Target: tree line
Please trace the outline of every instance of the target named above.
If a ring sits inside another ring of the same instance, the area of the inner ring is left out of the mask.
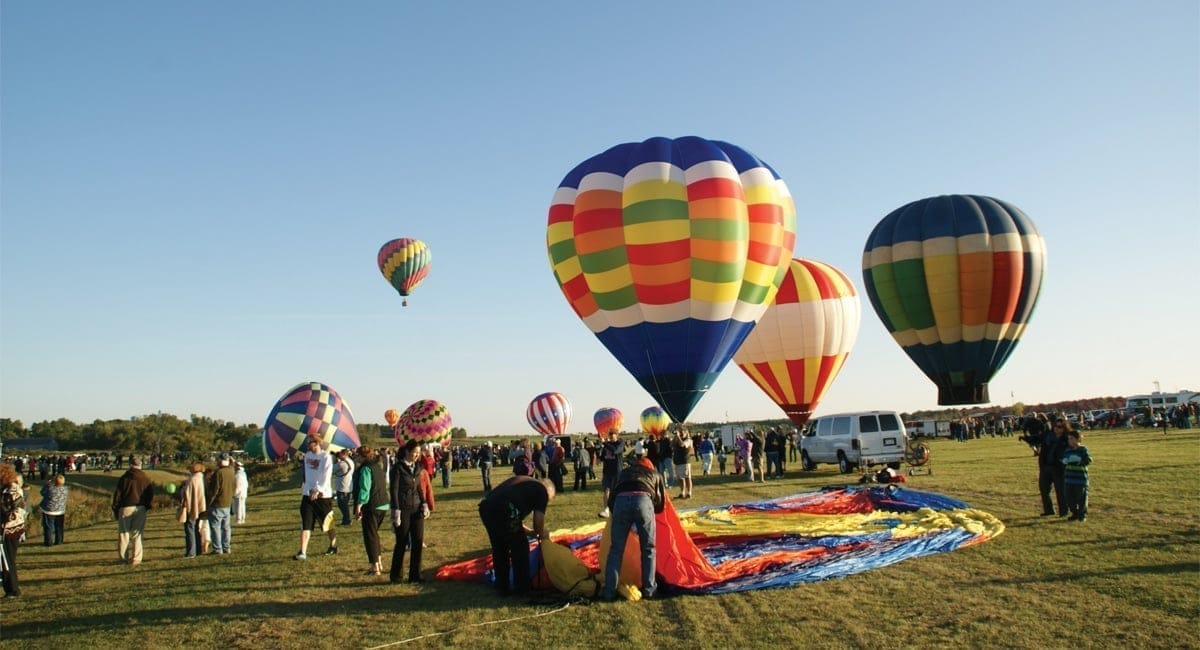
[[[216,450],[242,449],[248,440],[262,430],[258,424],[242,424],[193,414],[186,420],[171,414],[153,414],[117,420],[95,420],[91,423],[79,424],[65,418],[36,422],[26,428],[22,421],[8,418],[0,418],[0,441],[27,438],[47,438],[55,440],[61,451],[130,451],[135,450],[171,456],[177,453],[206,453]],[[381,438],[388,439],[393,437],[392,429],[386,425],[365,423],[356,425],[362,442]],[[451,432],[453,439],[466,438],[466,430],[456,426]]]

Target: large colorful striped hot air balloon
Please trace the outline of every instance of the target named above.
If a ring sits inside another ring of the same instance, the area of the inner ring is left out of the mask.
[[[264,450],[269,460],[277,460],[286,457],[288,448],[304,451],[306,438],[315,437],[327,443],[331,451],[356,448],[361,445],[358,432],[349,406],[334,389],[320,382],[304,382],[290,389],[274,406],[266,420],[264,436]]]
[[[596,432],[603,437],[612,431],[620,432],[623,427],[623,415],[621,411],[614,407],[604,407],[597,410],[594,415],[593,421]]]
[[[642,411],[640,417],[640,422],[642,431],[652,436],[658,436],[667,430],[670,423],[670,419],[662,408],[655,406],[651,406]]]
[[[898,343],[923,372],[938,386],[938,402],[942,405],[971,404],[989,401],[987,383],[1010,355],[1026,327],[1040,291],[1045,263],[1045,244],[1031,220],[1014,205],[990,197],[970,195],[946,195],[914,201],[888,214],[872,231],[864,248],[863,269],[866,291],[877,314]]]
[[[378,266],[382,274],[401,296],[406,298],[428,275],[431,262],[431,252],[423,242],[409,238],[400,238],[389,241],[381,247],[377,257]],[[403,299],[402,305],[407,307],[407,300]]]
[[[429,443],[443,445],[451,440],[452,419],[447,407],[438,401],[426,399],[415,402],[406,409],[395,426],[394,435],[398,445],[403,446],[410,440],[415,440],[422,444]]]
[[[771,167],[736,145],[689,136],[676,139],[658,138],[618,145],[581,163],[562,179],[549,210],[547,244],[553,272],[573,310],[674,421],[683,422],[714,381],[772,300],[787,268],[795,242],[795,209],[786,185]]]
[[[814,260],[794,259],[772,304],[734,356],[734,361],[798,426],[803,426],[841,369],[856,339],[861,320],[861,305],[853,284],[846,275],[834,267]]]
[[[571,415],[571,406],[565,396],[555,392],[548,392],[536,396],[527,407],[527,421],[533,429],[544,436],[562,436],[568,433],[568,426]]]

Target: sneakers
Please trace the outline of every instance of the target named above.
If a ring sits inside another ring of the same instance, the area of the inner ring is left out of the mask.
[[[324,553],[324,555],[333,555],[338,553],[338,547],[336,546],[330,546]]]
[[[298,561],[302,561],[307,559],[307,555],[302,552],[298,552],[293,558],[293,559]]]
[[[603,510],[598,513],[598,517],[601,518],[609,518],[610,514],[611,514],[610,509],[606,507]]]

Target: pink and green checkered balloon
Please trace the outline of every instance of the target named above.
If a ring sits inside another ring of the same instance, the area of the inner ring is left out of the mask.
[[[415,440],[422,444],[430,443],[444,445],[451,439],[452,419],[448,408],[440,402],[424,398],[410,405],[401,416],[394,430],[397,443],[402,446],[410,440]]]

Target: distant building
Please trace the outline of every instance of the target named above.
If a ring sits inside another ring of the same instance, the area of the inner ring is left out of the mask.
[[[4,441],[3,446],[4,452],[13,453],[20,451],[58,451],[58,443],[54,438],[46,437],[38,438],[23,438],[11,439]]]

